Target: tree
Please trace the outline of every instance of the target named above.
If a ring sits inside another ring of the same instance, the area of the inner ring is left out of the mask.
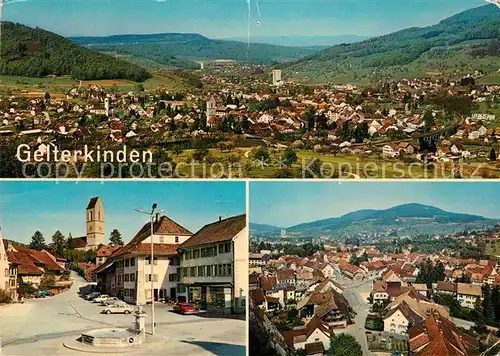
[[[121,237],[121,233],[116,229],[113,229],[110,235],[110,242],[114,244],[121,245],[122,245],[123,247],[124,243]]]
[[[306,113],[308,131],[312,131],[314,129],[315,121],[315,111],[314,107],[310,107]]]
[[[426,110],[423,116],[423,120],[425,124],[425,131],[430,131],[431,129],[435,124],[435,120],[430,110]]]
[[[330,349],[328,352],[328,356],[362,356],[363,352],[361,346],[352,335],[342,333],[335,336],[330,340]]]
[[[31,249],[40,250],[47,248],[43,234],[39,231],[36,231],[32,237],[31,236],[31,241],[29,245],[29,246]]]
[[[285,150],[283,159],[285,164],[288,166],[290,166],[298,160],[298,158],[296,152],[290,147]]]
[[[269,150],[265,147],[258,147],[253,151],[253,155],[254,159],[258,160],[265,163],[269,160],[270,156],[270,154]]]
[[[52,241],[51,248],[56,254],[60,256],[64,256],[64,252],[65,248],[67,245],[64,235],[58,230],[57,230],[52,237]]]
[[[73,250],[72,239],[72,235],[70,232],[67,240],[67,249],[71,250],[72,248]]]
[[[496,161],[497,157],[495,149],[492,146],[489,157],[490,159],[490,161]]]

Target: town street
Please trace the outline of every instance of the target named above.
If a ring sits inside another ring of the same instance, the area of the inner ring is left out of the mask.
[[[370,309],[370,305],[367,299],[371,291],[372,280],[354,281],[345,278],[342,278],[335,280],[344,287],[344,292],[343,294],[349,303],[352,309],[357,313],[353,324],[344,329],[338,331],[337,333],[344,332],[353,335],[360,344],[363,351],[363,355],[372,355],[368,348],[365,332],[365,321]]]
[[[80,276],[74,276],[74,283],[70,291],[48,298],[26,300],[24,304],[15,304],[0,306],[0,338],[2,355],[62,355],[81,354],[80,352],[69,350],[62,345],[64,341],[76,339],[82,332],[97,328],[116,327],[132,327],[134,319],[133,315],[113,315],[99,314],[102,308],[97,304],[84,300],[77,294],[79,287],[87,284]],[[154,336],[148,335],[140,349],[129,354],[174,355],[245,355],[246,329],[244,320],[175,314],[165,304],[155,304],[156,331]],[[151,306],[144,307],[148,316],[146,320],[146,331],[150,332],[150,314]]]

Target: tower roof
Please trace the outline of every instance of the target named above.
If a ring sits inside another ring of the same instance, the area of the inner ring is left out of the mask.
[[[93,209],[95,206],[97,202],[100,198],[99,196],[97,197],[92,197],[90,200],[86,209],[88,210],[89,209]]]

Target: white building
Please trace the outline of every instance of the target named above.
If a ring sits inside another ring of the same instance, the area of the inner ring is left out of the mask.
[[[186,291],[178,285],[179,273],[179,258],[177,254],[178,247],[190,237],[192,233],[166,216],[160,216],[156,214],[153,226],[154,232],[151,236],[151,223],[146,223],[133,239],[118,251],[95,271],[98,286],[103,293],[122,298],[127,302],[140,305],[151,301],[153,297],[155,301],[169,298],[181,301],[186,301]],[[151,266],[151,237],[153,242],[153,266]]]
[[[282,74],[280,69],[276,69],[272,71],[272,80],[273,86],[279,86],[283,84],[282,80],[281,75]]]
[[[206,225],[179,247],[181,273],[180,282],[188,289],[188,301],[200,303],[202,307],[206,306],[207,310],[225,314],[236,313],[244,313],[246,309],[246,300],[248,293],[248,231],[246,221],[246,215],[240,215],[225,219],[220,218],[219,221]]]

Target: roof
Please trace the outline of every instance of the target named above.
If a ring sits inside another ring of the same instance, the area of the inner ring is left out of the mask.
[[[317,329],[321,331],[330,338],[331,338],[335,335],[333,329],[329,324],[318,317],[314,316],[305,327],[305,328],[297,330],[290,330],[282,332],[284,338],[288,345],[292,348],[297,341],[306,341],[309,336]]]
[[[266,291],[274,289],[277,283],[277,278],[275,277],[271,277],[261,276],[259,280],[261,289]]]
[[[478,340],[473,337],[463,333],[450,321],[442,317],[436,312],[426,317],[425,320],[409,328],[408,332],[410,344],[410,351],[419,356],[434,356],[438,355],[465,356],[476,356],[480,354],[479,349],[480,345]]]
[[[114,252],[121,248],[121,246],[116,244],[110,244],[108,245],[104,245],[99,248],[96,253],[98,257],[107,257],[111,256]]]
[[[71,240],[71,244],[72,248],[82,248],[87,246],[87,244],[86,237],[80,237],[78,238],[72,238]]]
[[[180,246],[181,249],[220,242],[229,241],[242,230],[246,227],[246,214],[236,216],[225,219],[206,225],[183,243]]]
[[[457,288],[457,287],[456,283],[451,282],[439,281],[437,283],[437,290],[440,291],[456,292]]]
[[[90,200],[86,209],[88,210],[89,209],[93,209],[95,206],[97,202],[100,197],[92,197]]]
[[[463,294],[476,296],[481,297],[482,295],[482,290],[480,285],[471,284],[465,283],[457,283],[457,293],[459,294]]]
[[[254,290],[249,291],[250,297],[254,300],[257,305],[261,305],[265,300],[265,296],[262,290],[262,289],[259,288]]]
[[[384,319],[386,319],[393,315],[395,312],[400,311],[403,315],[408,321],[410,325],[415,325],[415,324],[424,320],[418,313],[416,313],[404,300],[395,307],[389,310],[387,314],[385,315]]]
[[[13,251],[11,252],[7,252],[8,260],[10,262],[18,265],[18,275],[42,275],[43,271],[35,265],[31,259],[27,254],[22,252]]]
[[[36,264],[42,264],[44,269],[48,270],[57,271],[64,271],[65,269],[60,266],[60,265],[56,263],[56,257],[52,256],[50,253],[45,250],[40,251],[28,248],[21,245],[13,244],[14,249],[20,253],[27,256],[28,259],[30,259],[35,267],[37,267]]]

